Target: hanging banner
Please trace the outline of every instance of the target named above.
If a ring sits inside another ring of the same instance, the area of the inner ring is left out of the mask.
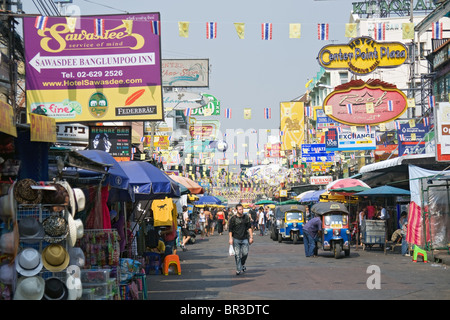
[[[281,121],[280,129],[280,139],[282,143],[281,150],[289,150],[295,148],[299,146],[303,143],[304,139],[304,102],[280,102],[280,123]]]
[[[0,101],[0,131],[12,136],[17,137],[17,131],[14,120],[14,112],[12,106],[2,101]]]
[[[57,122],[114,121],[163,120],[162,98],[160,37],[152,22],[160,22],[160,13],[143,13],[141,14],[93,16],[77,16],[75,23],[69,27],[66,17],[23,17],[26,78],[26,97],[28,113],[40,108]],[[38,23],[43,20],[47,23]]]
[[[46,116],[35,114],[30,114],[30,141],[55,143],[57,141],[56,132],[56,126],[55,119]]]
[[[327,45],[320,50],[317,59],[319,63],[323,68],[330,69],[342,69],[347,70],[357,75],[365,75],[374,71],[378,68],[393,68],[402,65],[407,60],[407,48],[403,43],[397,42],[378,42],[369,37],[360,37],[351,40],[348,44]]]

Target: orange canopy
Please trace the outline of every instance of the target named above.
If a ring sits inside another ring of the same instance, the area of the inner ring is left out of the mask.
[[[170,178],[186,187],[192,194],[202,194],[204,193],[204,189],[199,184],[192,180],[188,178],[181,176],[174,175],[170,175]]]

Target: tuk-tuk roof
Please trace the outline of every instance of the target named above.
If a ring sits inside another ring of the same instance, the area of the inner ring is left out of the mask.
[[[290,204],[286,205],[281,205],[276,207],[275,217],[284,217],[284,213],[288,211],[300,211],[304,213],[306,211],[306,207],[303,205],[293,204]]]
[[[311,209],[311,212],[318,215],[321,215],[332,212],[343,212],[347,214],[349,214],[349,213],[346,207],[343,203],[337,202],[321,202],[314,204]]]

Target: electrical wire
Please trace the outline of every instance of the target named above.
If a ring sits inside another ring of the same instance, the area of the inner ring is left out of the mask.
[[[119,9],[106,5],[102,4],[89,0],[82,0],[89,3],[96,4],[100,6],[104,6],[103,7],[119,11],[123,12],[128,14],[130,12],[123,10]]]

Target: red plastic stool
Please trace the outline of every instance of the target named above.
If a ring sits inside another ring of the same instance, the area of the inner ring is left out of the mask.
[[[177,269],[177,274],[180,275],[181,275],[181,270],[180,263],[178,255],[174,254],[169,254],[171,255],[167,255],[164,259],[163,266],[163,274],[167,276],[169,272],[169,266],[175,264]]]

